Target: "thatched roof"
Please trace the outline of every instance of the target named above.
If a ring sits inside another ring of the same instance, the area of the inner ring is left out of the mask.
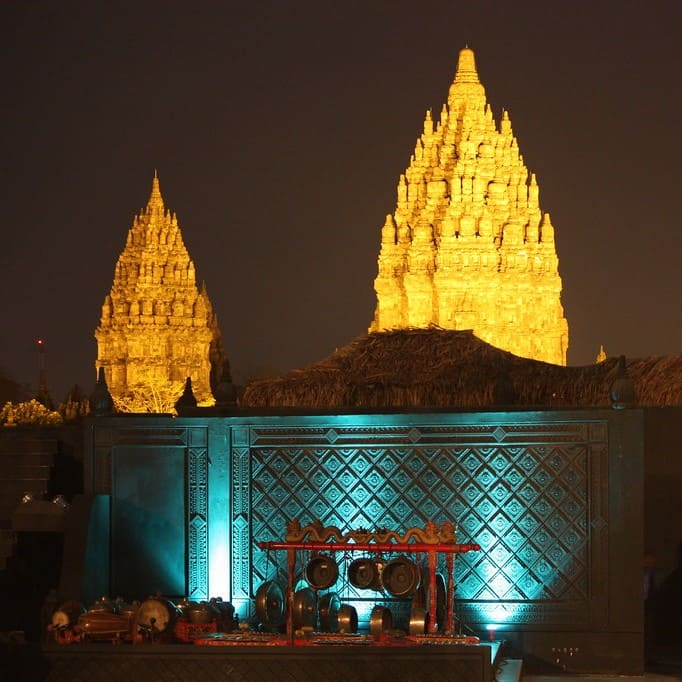
[[[322,361],[273,379],[257,381],[247,387],[240,402],[242,407],[397,409],[523,407],[606,407],[611,405],[610,389],[617,375],[618,358],[610,358],[598,364],[579,367],[564,367],[518,357],[481,341],[469,331],[452,331],[430,328],[378,332],[357,338]],[[627,373],[634,385],[637,406],[682,405],[682,355],[627,360]]]

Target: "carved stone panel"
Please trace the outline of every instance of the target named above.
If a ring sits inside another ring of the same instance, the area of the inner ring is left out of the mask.
[[[544,424],[518,424],[443,426],[361,427],[335,425],[283,428],[253,427],[251,436],[250,463],[250,524],[252,561],[243,554],[235,559],[245,567],[251,565],[251,591],[272,575],[274,559],[254,548],[254,542],[283,539],[287,520],[298,517],[303,525],[318,518],[325,526],[404,529],[434,521],[457,520],[459,542],[478,542],[483,550],[458,557],[455,570],[458,607],[464,618],[478,622],[587,622],[590,616],[589,603],[598,587],[593,566],[602,566],[607,557],[605,540],[608,521],[600,496],[599,472],[603,471],[608,453],[604,425],[576,421]],[[245,485],[247,471],[240,467],[243,484],[233,481],[235,493]],[[236,462],[245,458],[245,449],[240,449]],[[240,545],[244,546],[244,527],[240,531]],[[242,571],[241,594],[245,587]]]

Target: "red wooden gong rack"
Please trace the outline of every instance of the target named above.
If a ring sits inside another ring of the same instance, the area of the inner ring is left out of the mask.
[[[286,550],[288,574],[287,595],[287,637],[294,642],[293,614],[296,555],[297,551],[354,552],[423,554],[427,555],[429,574],[429,612],[435,615],[437,606],[437,566],[439,553],[445,555],[447,575],[446,590],[446,623],[444,635],[454,636],[455,623],[454,614],[454,565],[455,555],[481,549],[477,543],[457,543],[455,535],[455,525],[449,521],[439,525],[428,521],[424,528],[410,528],[403,535],[382,529],[372,532],[362,529],[352,530],[344,534],[335,526],[324,527],[319,520],[304,527],[295,519],[287,523],[287,534],[284,542],[259,542],[258,547],[263,550]],[[437,632],[436,618],[432,616],[427,623],[427,634],[434,636]]]

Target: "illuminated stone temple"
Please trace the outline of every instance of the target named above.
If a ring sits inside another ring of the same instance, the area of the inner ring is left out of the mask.
[[[219,377],[224,360],[220,330],[204,284],[197,286],[195,267],[184,243],[176,215],[165,208],[156,174],[147,206],[134,219],[128,234],[126,244],[116,263],[113,284],[103,303],[100,324],[95,333],[98,347],[97,368],[103,367],[110,393],[114,399],[127,400],[130,409],[145,411],[145,406],[140,404],[142,396],[147,400],[166,391],[171,406],[181,391],[183,382],[190,376],[194,395],[200,404],[212,403],[211,380]],[[149,411],[166,411],[167,405],[157,405]]]
[[[455,78],[437,124],[427,110],[423,133],[418,140],[410,164],[398,182],[396,210],[388,215],[382,230],[376,282],[377,307],[370,331],[435,325],[447,329],[471,329],[481,340],[523,357],[565,366],[568,343],[568,326],[560,299],[562,287],[550,214],[540,211],[538,179],[526,169],[506,110],[498,129],[477,72],[473,50],[461,49]]]

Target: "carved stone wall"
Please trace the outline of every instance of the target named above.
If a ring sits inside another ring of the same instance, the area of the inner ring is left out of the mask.
[[[251,447],[233,449],[233,471],[250,475],[250,524],[251,542],[241,535],[236,550],[250,548],[251,558],[235,557],[244,570],[234,573],[233,595],[245,596],[282,565],[283,558],[269,557],[253,547],[255,541],[282,540],[287,520],[298,517],[303,525],[315,519],[343,528],[385,528],[402,530],[431,521],[457,520],[459,542],[479,542],[482,552],[460,556],[456,563],[457,596],[462,617],[469,621],[531,623],[539,619],[558,623],[589,623],[592,602],[605,600],[594,574],[595,559],[605,560],[608,514],[604,495],[608,462],[607,425],[604,421],[537,424],[500,423],[449,426],[343,427],[332,425],[306,429],[253,426],[250,436]],[[244,481],[233,477],[233,491],[245,489]],[[247,506],[234,494],[233,501],[243,509]]]
[[[632,674],[641,667],[642,611],[633,605],[641,591],[643,439],[643,413],[639,410],[589,410],[573,412],[551,412],[263,416],[168,418],[92,418],[86,473],[87,491],[112,495],[112,533],[116,535],[117,506],[141,504],[143,519],[157,509],[182,508],[185,528],[176,528],[183,541],[163,547],[163,533],[112,560],[112,577],[118,575],[116,563],[135,560],[164,570],[158,557],[169,551],[183,551],[187,592],[193,599],[219,596],[232,601],[243,619],[253,614],[253,596],[263,580],[286,576],[284,552],[259,550],[257,542],[284,539],[286,521],[297,517],[303,526],[316,519],[342,529],[383,527],[399,531],[433,522],[456,521],[458,542],[479,542],[482,551],[459,555],[455,564],[457,617],[481,632],[487,625],[500,629],[525,652],[549,661],[560,643],[578,647],[584,654],[569,661],[575,670],[604,670],[612,648],[620,658],[615,669]],[[181,460],[182,492],[147,506],[142,489],[139,500],[120,496],[118,481],[150,480],[146,460],[163,467],[164,455],[169,468]],[[359,610],[382,597],[349,589],[343,568],[337,590],[343,599],[357,603]],[[297,562],[297,578],[303,577],[304,555]],[[144,594],[154,586],[139,585]]]

